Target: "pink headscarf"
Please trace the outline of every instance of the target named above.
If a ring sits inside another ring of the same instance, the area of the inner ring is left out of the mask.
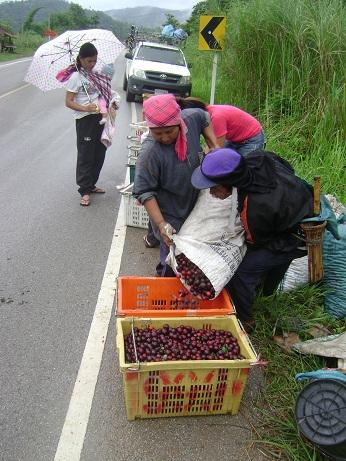
[[[175,150],[179,160],[183,161],[186,159],[187,149],[186,129],[186,125],[181,116],[181,110],[173,94],[164,94],[162,95],[153,96],[143,102],[143,108],[144,116],[149,128],[174,126],[179,124],[179,133],[175,145]]]

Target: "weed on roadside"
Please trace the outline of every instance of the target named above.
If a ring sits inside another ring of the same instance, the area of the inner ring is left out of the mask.
[[[268,364],[264,372],[265,378],[265,385],[261,398],[257,403],[262,425],[256,429],[258,442],[272,459],[299,461],[316,461],[320,458],[314,447],[305,441],[299,434],[294,415],[295,402],[299,393],[306,384],[294,381],[297,373],[317,370],[327,366],[336,367],[336,361],[312,355],[304,355],[283,349],[273,340],[273,336],[295,332],[302,341],[313,338],[309,332],[311,328],[317,325],[326,327],[332,335],[345,331],[346,325],[346,320],[335,320],[323,311],[323,302],[324,292],[322,288],[315,286],[304,286],[291,291],[257,299],[255,309],[256,325],[252,336],[257,350]]]

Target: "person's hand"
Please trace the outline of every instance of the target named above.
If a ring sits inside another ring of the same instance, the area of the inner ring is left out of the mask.
[[[173,244],[172,237],[173,234],[176,234],[176,230],[168,223],[165,221],[163,221],[158,225],[161,237],[165,244],[168,246],[172,244]]]
[[[99,108],[97,104],[93,103],[90,103],[85,106],[83,107],[85,107],[85,111],[88,112],[99,112]]]

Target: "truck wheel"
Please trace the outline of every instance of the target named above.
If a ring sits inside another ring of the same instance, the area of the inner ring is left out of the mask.
[[[126,97],[126,101],[129,102],[134,102],[135,100],[135,94],[131,93],[127,87]]]
[[[127,81],[126,74],[124,74],[123,83],[123,90],[126,91],[127,89]]]

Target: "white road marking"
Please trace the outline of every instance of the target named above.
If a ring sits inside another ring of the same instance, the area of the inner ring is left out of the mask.
[[[3,68],[8,67],[13,65],[18,64],[25,62],[30,61],[33,59],[31,58],[25,58],[27,59],[18,60],[9,62],[5,64],[1,64],[0,67],[0,71]]]
[[[124,218],[124,202],[122,197],[120,205],[108,259],[87,341],[67,413],[55,456],[54,461],[79,461],[83,445],[96,385],[100,368],[109,325],[111,317],[116,289],[116,279],[119,273],[126,234],[126,228]]]
[[[64,424],[54,459],[54,461],[79,461],[84,442],[96,385],[100,368],[110,320],[116,291],[116,279],[119,273],[126,235],[126,229],[124,211],[124,201],[122,196],[111,246],[104,275],[88,337]],[[135,104],[131,104],[132,120],[135,124],[137,119]],[[127,169],[125,183],[129,184],[129,169]]]
[[[5,93],[1,95],[0,94],[0,99],[1,99],[12,94],[25,88],[29,86],[31,86],[31,84],[29,83],[26,84],[20,87],[16,88],[16,89],[9,92]]]
[[[131,105],[131,117],[132,123],[137,123],[137,119],[136,106],[134,102],[132,102]]]

